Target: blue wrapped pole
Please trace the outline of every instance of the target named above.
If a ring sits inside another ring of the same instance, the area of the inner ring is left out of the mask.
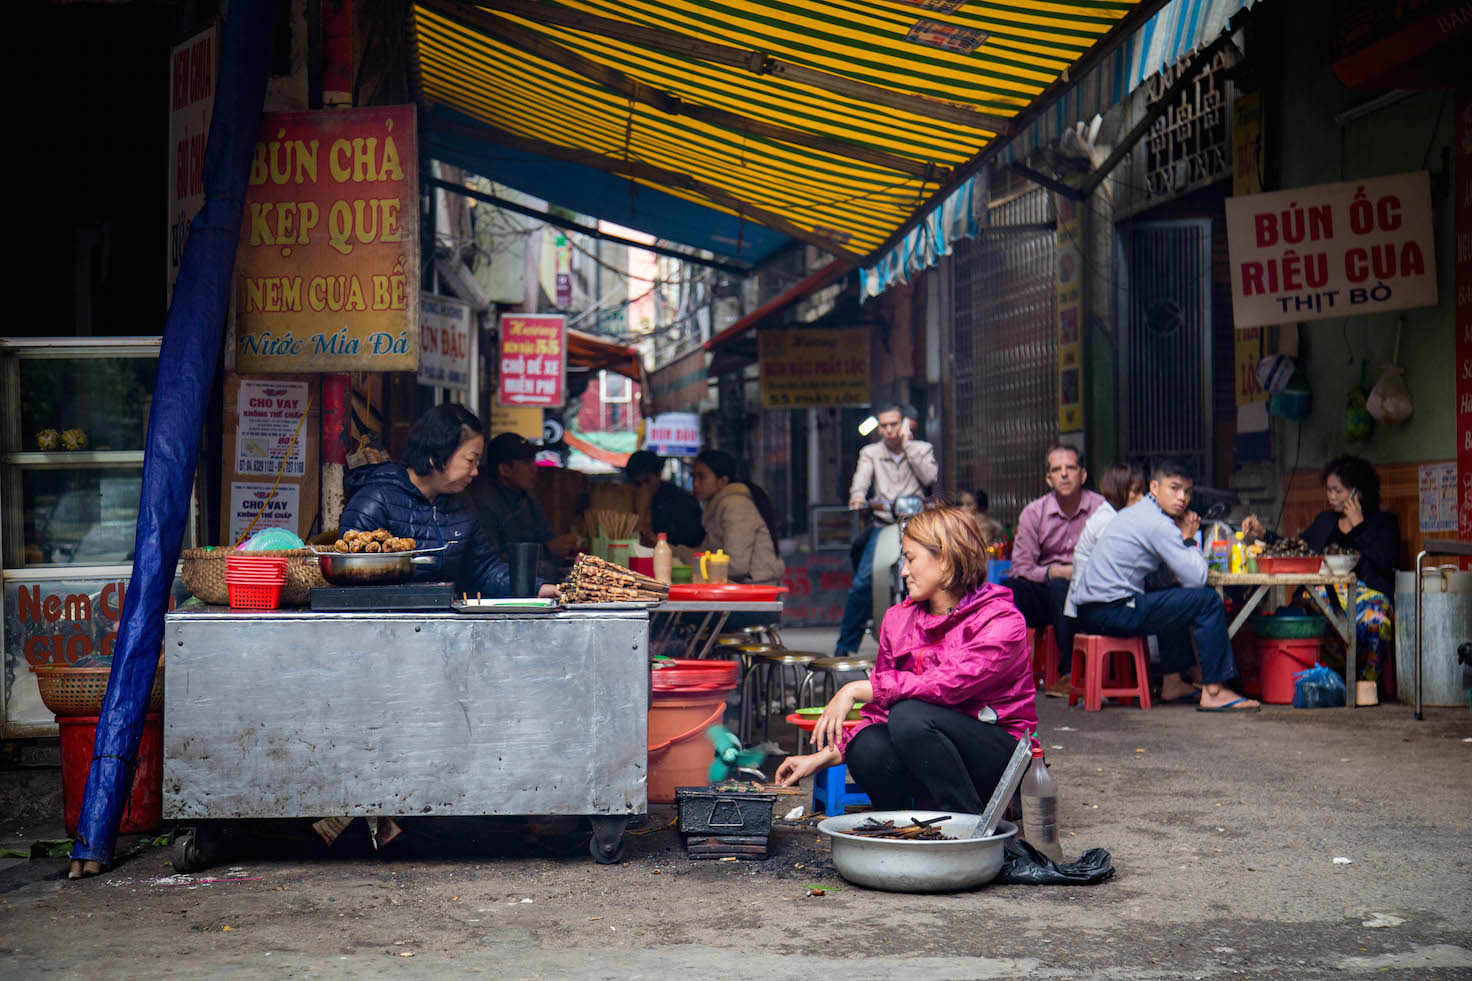
[[[125,803],[129,795],[149,696],[161,648],[164,617],[180,553],[198,455],[203,416],[218,365],[252,154],[260,129],[276,4],[268,2],[232,3],[222,31],[220,68],[203,167],[205,203],[192,222],[164,330],[146,444],[132,575],[123,605],[109,683],[98,723],[93,764],[89,774],[72,859],[110,864]]]

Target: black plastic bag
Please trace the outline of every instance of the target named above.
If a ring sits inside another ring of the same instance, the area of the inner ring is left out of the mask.
[[[1115,874],[1110,854],[1102,848],[1093,848],[1083,853],[1077,861],[1059,865],[1024,841],[1013,838],[1005,841],[1005,854],[1002,867],[994,882],[998,884],[1055,885],[1093,885],[1107,880]]]

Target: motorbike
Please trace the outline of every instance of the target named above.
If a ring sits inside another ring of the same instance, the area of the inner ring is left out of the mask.
[[[905,526],[909,519],[924,510],[925,500],[918,496],[907,496],[892,502],[877,499],[869,502],[875,514],[891,514],[895,518],[891,523],[880,525],[873,533],[878,536],[874,552],[872,583],[872,632],[877,638],[884,614],[892,606],[904,600],[907,594],[904,573],[905,560],[901,551],[901,542]]]

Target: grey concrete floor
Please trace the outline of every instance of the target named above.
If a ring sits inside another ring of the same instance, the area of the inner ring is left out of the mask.
[[[555,858],[524,826],[411,829],[410,847],[374,857],[352,842],[330,853],[299,834],[252,839],[211,872],[174,878],[165,848],[138,847],[102,878],[69,884],[58,860],[0,866],[0,977],[435,977],[477,974],[513,978],[1316,978],[1379,975],[1421,979],[1472,977],[1472,728],[1467,709],[1433,709],[1418,723],[1407,706],[1308,711],[1276,706],[1243,718],[1202,715],[1188,706],[1112,707],[1094,714],[1043,700],[1041,735],[1062,794],[1062,830],[1069,857],[1094,845],[1110,850],[1118,875],[1095,887],[992,886],[955,895],[895,895],[861,889],[839,879],[811,826],[784,823],[774,835],[775,855],[763,863],[688,861],[663,809],[628,840],[624,865],[594,866],[574,835],[566,843],[581,854]]]

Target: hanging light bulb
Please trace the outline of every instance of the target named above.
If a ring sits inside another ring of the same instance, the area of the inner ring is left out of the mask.
[[[858,427],[859,434],[866,437],[872,433],[879,424],[876,416],[871,415],[864,420]]]

